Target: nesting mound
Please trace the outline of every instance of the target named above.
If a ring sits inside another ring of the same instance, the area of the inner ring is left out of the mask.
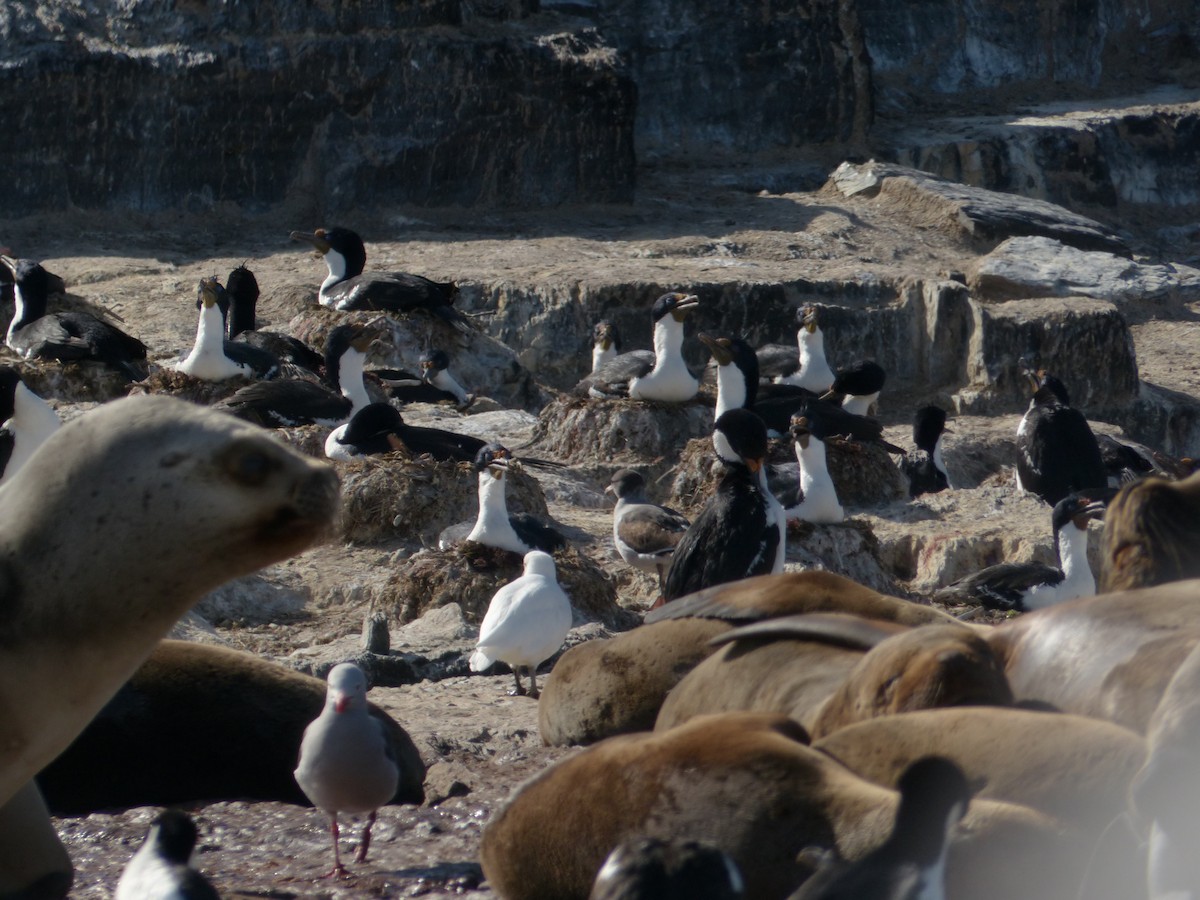
[[[402,624],[415,620],[431,610],[453,603],[459,604],[466,619],[476,625],[481,622],[492,597],[498,589],[521,575],[523,570],[521,555],[482,546],[471,542],[465,542],[447,551],[429,550],[414,555],[388,586],[394,608],[387,610]],[[569,597],[577,618],[599,622],[615,630],[629,629],[640,622],[639,615],[618,605],[615,584],[591,559],[570,547],[554,554],[558,580]]]
[[[840,502],[847,507],[873,507],[907,496],[907,485],[893,458],[877,444],[831,442],[827,446],[827,462]],[[670,503],[691,510],[698,508],[713,494],[723,469],[717,462],[711,439],[690,440],[680,454],[680,462],[671,472]],[[770,461],[772,465],[785,465],[798,472],[793,443],[783,440],[772,440],[770,444]]]
[[[272,433],[286,444],[299,451],[313,457],[328,461],[325,455],[324,448],[325,442],[331,430],[329,427],[317,425],[306,425],[293,427],[272,429]]]
[[[338,464],[342,480],[342,506],[338,529],[343,540],[364,543],[400,538],[434,544],[443,528],[464,521],[473,521],[478,513],[478,476],[470,464],[410,458],[401,453],[391,453]],[[549,517],[545,497],[536,479],[518,465],[512,465],[508,472],[507,501],[510,512],[524,512],[543,518]]]
[[[2,361],[15,367],[28,388],[43,399],[55,399],[73,403],[92,402],[104,403],[125,396],[130,388],[130,382],[124,374],[102,363],[95,361],[61,362],[54,360],[24,359],[7,352]]]
[[[215,382],[199,379],[171,368],[160,367],[151,372],[146,379],[129,387],[128,394],[164,394],[201,405],[209,406],[232,395],[239,389],[251,383],[253,379],[237,376]]]
[[[533,440],[540,453],[582,468],[605,478],[620,468],[634,466],[653,472],[655,465],[670,465],[678,458],[690,439],[710,435],[713,423],[713,400],[703,394],[687,404],[671,404],[632,400],[602,400],[574,397],[560,397],[547,404],[539,415]]]

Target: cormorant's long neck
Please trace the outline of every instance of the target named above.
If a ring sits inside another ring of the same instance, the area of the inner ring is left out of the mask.
[[[745,375],[734,363],[719,365],[717,373],[717,396],[715,418],[719,418],[726,411],[745,407],[747,399],[747,389]]]
[[[351,347],[342,354],[338,363],[337,371],[334,377],[342,395],[352,402],[351,416],[371,402],[366,390],[363,378],[365,354]]]
[[[1059,544],[1058,549],[1061,567],[1065,576],[1063,586],[1069,585],[1072,591],[1081,590],[1088,594],[1095,593],[1095,579],[1088,561],[1087,550],[1088,544],[1087,531],[1077,528],[1073,522],[1069,522],[1059,531]]]
[[[11,346],[14,335],[17,331],[45,315],[47,303],[46,298],[38,293],[22,290],[21,284],[14,284],[14,314],[6,336],[6,341]]]
[[[451,376],[447,370],[443,369],[430,378],[430,383],[439,389],[453,394],[456,398],[460,405],[467,403],[469,396],[465,389]]]
[[[664,368],[682,365],[682,347],[684,339],[684,326],[668,313],[655,324],[653,338],[655,357],[655,363],[654,372],[661,372]]]

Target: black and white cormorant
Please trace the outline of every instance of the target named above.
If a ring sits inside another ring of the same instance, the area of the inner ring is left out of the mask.
[[[243,264],[230,271],[224,288],[229,302],[227,313],[227,336],[230,340],[251,345],[272,353],[284,362],[319,375],[323,372],[324,356],[295,337],[277,332],[258,330],[257,303],[260,296],[260,287],[252,271]]]
[[[29,259],[13,260],[6,257],[2,261],[12,271],[14,284],[14,314],[6,336],[6,344],[23,358],[55,359],[61,361],[92,360],[102,362],[121,372],[131,380],[142,380],[145,376],[146,346],[140,341],[92,314],[81,311],[47,312],[47,302],[53,279],[40,264]]]
[[[1103,517],[1115,490],[1109,487],[1070,495],[1057,503],[1052,512],[1052,523],[1058,567],[1037,563],[1003,563],[985,568],[938,591],[935,598],[948,603],[977,603],[988,609],[1011,610],[1021,612],[1042,608],[1076,598],[1095,595],[1096,583],[1087,555],[1089,521]]]
[[[738,866],[727,853],[717,847],[694,840],[673,839],[665,840],[653,837],[637,836],[625,840],[613,849],[598,872],[588,900],[737,900],[745,896],[745,881]]]
[[[396,451],[405,452],[414,457],[429,456],[438,461],[472,462],[487,442],[482,439],[441,429],[408,425],[399,410],[385,402],[375,402],[365,406],[354,414],[344,428],[331,436],[327,446],[327,457],[338,459]],[[336,454],[329,452],[333,444],[341,450]]]
[[[474,459],[474,466],[478,474],[478,488],[479,510],[475,524],[465,539],[484,545],[522,554],[535,550],[551,553],[566,548],[567,543],[562,534],[536,517],[525,513],[509,514],[506,501],[506,478],[512,455],[508,449],[497,443],[491,443],[480,448]]]
[[[238,417],[269,428],[315,424],[331,427],[344,423],[353,413],[370,402],[362,377],[365,356],[374,338],[374,330],[359,323],[336,326],[327,336],[325,352],[326,385],[304,378],[279,379],[255,383],[242,388],[217,405]]]
[[[798,330],[796,347],[777,344],[766,345],[757,351],[761,376],[765,378],[774,378],[777,382],[799,386],[818,394],[825,393],[833,383],[835,375],[826,358],[824,346],[824,337],[819,322],[821,307],[809,305],[797,310]]]
[[[419,361],[420,374],[388,369],[372,369],[367,373],[378,378],[386,388],[390,396],[405,403],[453,403],[459,410],[469,408],[475,399],[475,394],[467,392],[449,371],[449,357],[444,351],[434,348],[423,352]]]
[[[954,763],[942,757],[924,757],[911,764],[898,779],[900,798],[892,832],[883,844],[857,861],[836,861],[823,866],[796,891],[789,896],[790,900],[944,900],[947,853],[953,831],[966,812],[972,792],[963,771]]]
[[[877,400],[886,380],[886,371],[872,360],[860,360],[838,373],[829,389],[822,398],[840,405],[849,412],[861,415],[868,415],[872,406]]]
[[[943,459],[943,435],[950,432],[946,427],[947,412],[938,407],[930,405],[919,408],[914,415],[913,430],[913,439],[916,449],[906,454],[900,461],[900,466],[908,482],[910,499],[928,493],[936,493],[952,487]]]
[[[423,276],[400,272],[365,273],[366,251],[361,237],[349,228],[336,227],[309,232],[291,231],[291,239],[311,243],[326,262],[328,273],[319,290],[320,305],[343,311],[358,310],[377,310],[389,312],[408,312],[422,308],[464,332],[470,330],[465,317],[452,306],[457,294],[457,286],[452,282],[437,282]]]
[[[676,547],[691,523],[677,511],[650,502],[645,495],[645,480],[641,473],[633,469],[622,469],[615,473],[605,491],[617,498],[613,521],[613,540],[617,552],[629,566],[657,574],[660,594],[665,588],[665,572],[669,569]]]
[[[787,432],[792,415],[816,395],[807,389],[788,384],[760,384],[758,359],[753,348],[743,338],[716,337],[702,333],[696,337],[709,348],[717,367],[717,396],[715,418],[732,408],[750,409],[762,418],[770,433],[783,434]]]
[[[826,450],[826,439],[831,436],[830,427],[831,416],[824,414],[827,404],[818,402],[807,405],[805,413],[793,417],[790,427],[790,433],[794,442],[799,472],[799,491],[796,504],[787,508],[784,512],[788,519],[797,519],[818,524],[836,524],[844,521],[845,514],[828,468]]]
[[[181,810],[166,809],[155,818],[141,846],[126,866],[118,881],[114,896],[114,900],[214,900],[219,900],[219,895],[206,878],[190,866],[197,838],[197,829],[191,817]]]
[[[767,488],[764,467],[768,452],[766,426],[756,414],[744,409],[733,409],[719,417],[714,426],[713,440],[716,453],[726,470],[715,491],[677,546],[664,589],[664,599],[669,601],[704,588],[762,574],[776,574],[782,571],[786,546],[786,521],[783,508]]]
[[[676,292],[662,295],[655,302],[651,311],[654,328],[654,351],[632,351],[618,355],[579,382],[574,390],[578,394],[600,398],[627,396],[634,399],[670,402],[685,402],[694,398],[699,388],[699,379],[688,368],[682,355],[685,320],[700,302],[695,295]]]
[[[1025,374],[1034,390],[1030,406],[1017,429],[1017,485],[1019,489],[1036,494],[1052,506],[1073,492],[1108,486],[1108,475],[1096,437],[1083,414],[1071,407],[1066,388],[1058,378],[1042,370],[1036,372],[1026,369]]]
[[[54,409],[25,385],[16,369],[10,366],[0,366],[0,484],[5,483],[26,463],[33,454],[61,425],[61,421]]]
[[[256,346],[227,340],[225,336],[225,318],[222,308],[222,298],[227,308],[228,302],[224,289],[215,278],[200,279],[197,294],[196,306],[200,314],[194,345],[189,354],[173,367],[178,371],[203,381],[220,381],[234,377],[269,379],[279,374],[280,360],[275,354]]]
[[[600,320],[593,328],[592,372],[596,371],[603,365],[620,354],[621,350],[621,343],[618,329],[614,323],[608,320]]]

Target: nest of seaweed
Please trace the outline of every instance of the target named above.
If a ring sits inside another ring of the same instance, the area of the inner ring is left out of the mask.
[[[128,394],[155,394],[168,395],[200,405],[210,406],[230,396],[241,388],[254,381],[240,375],[218,381],[209,381],[192,376],[167,367],[156,367],[145,379],[130,386]]]
[[[89,360],[77,361],[63,361],[35,358],[31,359],[17,358],[12,353],[3,361],[15,367],[28,388],[40,397],[49,400],[54,399],[72,403],[98,402],[103,403],[125,396],[129,392],[131,383],[127,375],[101,362]]]
[[[458,602],[466,619],[475,624],[480,624],[495,591],[523,574],[522,555],[465,541],[448,551],[426,550],[413,556],[388,585],[387,592],[392,595],[390,601],[376,601],[391,604],[391,608],[383,610],[403,624],[416,619],[433,609]],[[577,619],[599,622],[614,630],[628,629],[640,623],[640,616],[618,604],[615,582],[595,562],[571,546],[554,554],[558,580],[569,597]]]
[[[342,486],[342,502],[338,531],[344,540],[362,543],[371,543],[399,538],[433,545],[442,529],[463,521],[473,521],[478,513],[478,475],[470,464],[459,462],[438,462],[427,457],[414,459],[401,452],[367,457],[339,464]],[[518,465],[512,465],[507,474],[507,502],[511,512],[524,512],[543,518],[549,517],[545,497],[536,479]]]
[[[673,464],[690,439],[711,434],[713,419],[712,397],[702,394],[691,402],[675,404],[624,399],[602,400],[569,396],[558,397],[545,406],[539,415],[532,442],[541,454],[605,474],[628,465],[639,465],[645,468]]]

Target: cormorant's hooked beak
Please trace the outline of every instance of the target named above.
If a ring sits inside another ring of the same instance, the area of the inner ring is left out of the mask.
[[[800,444],[802,448],[807,449],[811,435],[809,420],[804,416],[797,416],[792,419],[790,424],[789,431],[794,441]]]
[[[752,474],[757,474],[762,468],[766,459],[761,457],[755,458],[744,458],[745,464]]]
[[[308,232],[294,231],[290,232],[290,239],[294,241],[303,241],[312,244],[319,255],[324,256],[332,248],[325,236],[325,231],[322,229],[318,229],[314,232]]]
[[[812,306],[808,306],[803,309],[801,317],[801,326],[811,334],[817,330],[818,325],[816,308]]]
[[[710,349],[711,354],[719,366],[729,365],[734,360],[730,351],[728,339],[718,339],[706,333],[700,333],[696,337]]]
[[[694,309],[699,306],[699,300],[698,296],[690,294],[675,294],[676,299],[670,314],[677,322],[683,322],[692,311]]]

